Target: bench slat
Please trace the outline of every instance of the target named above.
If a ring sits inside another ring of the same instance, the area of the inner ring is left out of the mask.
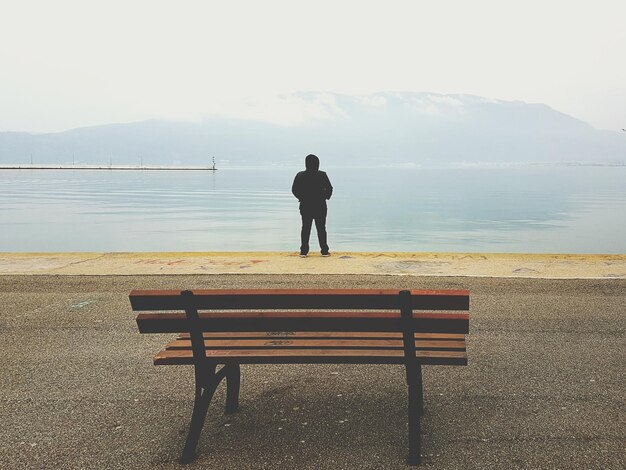
[[[404,328],[399,312],[268,312],[244,312],[208,313],[204,312],[199,314],[199,327],[205,331],[228,331],[233,332],[266,331],[321,331],[398,332]],[[469,330],[469,313],[425,313],[413,312],[415,332],[468,334]],[[136,320],[140,333],[174,333],[191,330],[185,314],[181,312],[167,313],[139,313]]]
[[[266,338],[253,340],[245,339],[217,340],[205,340],[205,348],[210,349],[246,349],[271,348],[284,349],[295,348],[318,349],[343,349],[403,349],[403,341],[391,339],[366,340],[358,339],[338,339],[334,338],[324,339],[296,339]],[[415,345],[417,349],[465,350],[465,341],[452,341],[448,340],[440,341],[416,340]],[[176,340],[167,344],[165,349],[191,349],[191,340]]]
[[[399,290],[391,289],[256,289],[249,290],[229,289],[213,289],[211,290],[193,290],[193,304],[198,310],[233,309],[289,309],[306,307],[312,309],[399,309]],[[469,290],[411,290],[411,304],[413,309],[422,310],[469,310]],[[133,290],[129,297],[133,311],[166,310],[184,310],[188,300],[181,296],[180,290]]]
[[[396,332],[312,332],[290,331],[260,332],[204,332],[202,337],[214,339],[224,339],[239,338],[244,339],[277,338],[281,339],[300,338],[321,338],[352,339],[379,339],[402,338],[402,333]],[[465,334],[414,333],[414,338],[419,339],[446,340],[465,340]],[[183,332],[178,334],[177,339],[189,339],[191,334]]]
[[[333,363],[357,364],[361,363],[374,364],[404,364],[404,352],[400,350],[378,349],[370,350],[338,349],[334,350],[324,349],[294,349],[290,350],[264,349],[246,349],[244,350],[207,350],[207,357],[219,364],[227,363],[264,364],[310,363],[314,364]],[[421,364],[432,365],[467,365],[467,355],[465,351],[421,351],[416,351],[416,356]],[[193,364],[193,355],[191,350],[174,350],[163,350],[154,357],[154,365],[186,365]]]

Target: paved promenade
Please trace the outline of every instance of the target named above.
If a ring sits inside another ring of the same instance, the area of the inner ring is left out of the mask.
[[[471,292],[471,330],[468,343],[469,367],[424,367],[426,415],[423,419],[423,469],[620,469],[626,467],[626,368],[626,281],[622,273],[624,257],[607,257],[583,276],[555,279],[524,277],[478,277],[491,274],[447,273],[440,277],[421,272],[392,272],[369,274],[246,274],[264,254],[241,255],[253,264],[235,274],[168,274],[170,266],[212,266],[210,255],[198,260],[178,254],[181,264],[145,263],[126,266],[125,276],[97,270],[80,275],[68,274],[98,260],[71,255],[38,255],[25,270],[29,257],[2,254],[0,282],[0,337],[3,355],[0,403],[0,468],[146,468],[182,468],[176,463],[186,435],[193,398],[193,372],[191,367],[153,367],[151,357],[172,335],[139,335],[127,297],[132,288],[468,288]],[[404,468],[407,450],[406,389],[402,367],[317,365],[277,366],[242,366],[241,410],[235,415],[223,415],[224,388],[217,390],[198,449],[200,456],[190,468],[251,469],[264,468],[309,469]],[[341,258],[292,258],[288,263],[342,263]],[[382,256],[375,263],[404,262],[413,258]],[[28,272],[40,275],[9,273],[8,261]],[[171,260],[165,254],[127,259]],[[134,274],[144,264],[154,269],[148,274]],[[595,271],[603,262],[610,272]],[[111,271],[125,268],[121,260]]]
[[[0,274],[56,274],[71,275],[164,274],[371,274],[388,275],[498,277],[564,279],[603,279],[626,278],[626,255],[595,255],[452,253],[334,253],[329,259],[312,252],[308,258],[302,259],[295,253],[271,252],[230,253],[226,252],[208,253],[160,252],[156,253],[0,253]]]

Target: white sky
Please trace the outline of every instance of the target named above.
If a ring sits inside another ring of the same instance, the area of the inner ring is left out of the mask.
[[[272,95],[308,90],[360,94],[382,91],[421,91],[474,94],[491,98],[544,103],[602,129],[626,129],[626,0],[424,1],[236,1],[134,1],[0,0],[0,130],[54,131],[94,124],[131,121],[157,117],[193,119],[212,113],[236,114],[242,105],[258,104],[261,114],[273,119]]]

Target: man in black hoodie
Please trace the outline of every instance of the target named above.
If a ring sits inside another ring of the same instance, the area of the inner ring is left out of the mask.
[[[300,172],[295,176],[292,187],[292,193],[300,202],[300,212],[302,219],[300,257],[306,257],[309,251],[309,242],[311,227],[314,219],[318,237],[322,256],[330,256],[329,249],[327,242],[326,223],[327,209],[326,200],[330,199],[333,189],[326,172],[319,171],[319,160],[317,156],[310,154],[305,159],[305,164],[306,170]]]

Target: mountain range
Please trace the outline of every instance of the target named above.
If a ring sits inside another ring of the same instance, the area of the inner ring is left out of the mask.
[[[289,108],[288,118],[272,116],[271,105],[264,116],[251,107],[231,116],[209,116],[193,122],[158,120],[91,126],[53,133],[0,132],[0,163],[13,164],[67,164],[75,163],[88,164],[210,165],[213,156],[220,166],[238,165],[300,164],[307,153],[316,153],[326,165],[393,165],[402,164],[431,165],[497,163],[623,163],[626,158],[626,135],[622,132],[599,130],[580,120],[557,111],[544,104],[496,100],[469,95],[404,92],[384,92],[358,96],[330,93],[306,92],[281,96],[276,103],[277,109]]]

